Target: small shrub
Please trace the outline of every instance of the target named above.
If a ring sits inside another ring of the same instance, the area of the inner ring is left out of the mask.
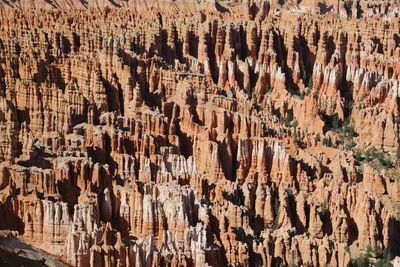
[[[356,151],[355,153],[354,151],[354,157],[357,162],[361,162],[365,159],[364,158],[362,154],[360,151]]]
[[[293,141],[297,144],[296,145],[302,148],[303,146],[303,142],[299,139],[297,138]]]
[[[351,143],[346,143],[345,145],[345,149],[350,150],[352,150],[356,145],[357,144],[353,141],[349,142]]]
[[[391,169],[387,170],[385,174],[389,177],[389,179],[391,182],[400,181],[400,169],[398,168],[389,168]]]
[[[291,124],[291,120],[289,118],[285,118],[284,121],[283,120],[285,126],[289,128],[290,128]]]
[[[335,114],[332,119],[332,129],[336,131],[339,127],[339,118],[337,114]]]
[[[315,138],[316,143],[317,142],[320,142],[321,138],[320,139],[320,134],[318,133]]]
[[[357,258],[351,259],[349,264],[348,267],[369,267],[371,263],[369,259],[371,256],[371,248],[369,247],[367,247],[367,249],[366,253],[362,254],[361,256]]]
[[[330,139],[325,137],[323,139],[323,145],[330,147],[332,146],[332,143]]]
[[[307,72],[306,70],[303,74],[303,77],[302,77],[304,85],[305,85],[310,89],[314,88],[313,87],[312,73]]]
[[[358,136],[358,134],[355,130],[353,126],[349,125],[348,122],[345,122],[342,128],[342,132],[346,137],[346,138],[350,139]]]
[[[274,219],[274,223],[271,229],[273,230],[273,231],[278,229],[279,227],[278,218],[279,220],[280,210],[279,208],[280,204],[278,198],[275,198],[273,209],[274,209],[274,213],[275,217]]]
[[[358,258],[355,259],[351,259],[349,265],[348,263],[348,267],[368,267],[370,266],[370,262],[369,258],[365,255],[363,255]]]
[[[378,151],[374,146],[373,148],[367,149],[364,153],[365,160],[370,163],[375,163],[375,167],[379,167],[380,166],[376,166],[376,163],[380,164],[382,167],[387,168],[392,168],[393,166],[393,164],[391,160],[384,152],[380,151]]]
[[[327,203],[325,202],[323,202],[319,204],[319,206],[321,210],[321,215],[324,217],[328,214],[329,210],[328,211]]]

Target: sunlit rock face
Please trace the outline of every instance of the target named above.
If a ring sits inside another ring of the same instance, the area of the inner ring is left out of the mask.
[[[356,258],[367,255],[371,262],[387,262],[400,254],[400,154],[399,150],[400,128],[399,108],[400,80],[400,10],[397,1],[182,1],[130,0],[48,1],[0,1],[0,229],[17,231],[19,240],[50,253],[73,266],[346,266]]]

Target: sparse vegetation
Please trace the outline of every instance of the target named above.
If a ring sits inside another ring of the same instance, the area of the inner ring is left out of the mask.
[[[319,203],[319,204],[321,215],[325,217],[328,213],[329,212],[328,207],[326,202],[321,202],[323,203]]]
[[[246,93],[250,99],[252,99],[256,97],[255,92],[255,87],[247,87],[245,90]]]
[[[337,114],[334,114],[333,118],[332,119],[332,128],[335,132],[336,131],[339,129],[339,118]]]
[[[357,258],[351,259],[349,264],[348,267],[369,267],[371,263],[371,261],[369,259],[369,254],[364,254]]]
[[[361,162],[363,160],[363,156],[361,152],[359,151],[355,151],[353,154],[355,159],[357,162]]]
[[[288,89],[288,90],[292,95],[296,96],[301,99],[303,100],[305,96],[309,94],[311,91],[312,90],[308,91],[308,89],[306,93],[302,92],[298,91],[300,90]]]
[[[335,147],[338,145],[343,145],[345,149],[349,150],[353,150],[356,146],[356,144],[353,139],[359,135],[351,124],[351,119],[350,115],[351,115],[352,106],[351,102],[346,102],[345,107],[345,118],[342,123],[337,113],[329,117],[327,122],[328,128],[332,130],[338,137],[333,145]]]
[[[341,127],[339,127],[339,121],[337,116],[335,116],[333,122],[333,129],[339,136],[340,140],[343,140],[341,141],[346,142],[353,139],[353,138],[358,136],[358,134],[350,123],[350,119],[349,118],[345,120],[344,121]]]
[[[383,250],[376,247],[372,249],[368,247],[366,252],[359,257],[357,258],[352,258],[348,266],[351,267],[367,267],[371,266],[380,267],[388,267],[393,265],[390,263],[391,255],[390,250],[385,248]],[[350,249],[348,249],[348,253],[350,253]],[[371,258],[372,258],[376,259],[372,261]]]
[[[267,87],[266,90],[265,94],[267,94],[273,91],[273,88],[271,87]]]
[[[262,110],[261,106],[258,103],[256,94],[253,92],[251,96],[252,102],[252,104],[253,108],[257,110],[258,111]]]
[[[307,88],[306,95],[306,96],[310,95],[311,91],[311,88]]]
[[[306,148],[306,146],[301,139],[299,135],[295,132],[293,136],[294,140],[294,143],[299,147],[302,149]],[[297,123],[296,126],[294,126],[292,127],[297,127]]]
[[[279,224],[278,221],[280,213],[280,209],[279,208],[280,204],[278,198],[275,198],[274,202],[274,206],[273,206],[275,218],[274,219],[274,223],[272,227],[271,226],[271,230],[275,231],[276,230],[279,228]]]
[[[364,153],[365,160],[370,163],[376,162],[381,164],[384,167],[389,168],[393,167],[393,164],[387,153],[383,152],[384,151],[379,151],[374,147],[366,150]]]
[[[302,77],[304,85],[306,85],[310,91],[313,87],[312,73],[306,71],[303,73],[303,77]]]
[[[298,124],[298,122],[296,119],[294,122],[292,116],[288,116],[290,117],[284,118],[283,122],[286,127],[291,128],[297,128]]]
[[[348,150],[352,150],[356,145],[357,144],[353,141],[349,141],[351,142],[345,144],[345,149]]]
[[[393,157],[387,152],[381,151],[374,147],[373,147],[363,151],[359,150],[353,151],[354,158],[359,164],[366,163],[374,169],[374,170],[379,171],[385,170],[385,174],[389,177],[390,180],[395,181],[400,180],[400,175],[399,170],[395,166],[393,162]]]
[[[325,146],[332,147],[332,141],[328,138],[324,137],[322,141],[323,141],[323,145]]]
[[[319,208],[320,217],[324,225],[326,225],[330,218],[330,213],[329,211],[327,202],[324,201],[324,202],[318,204]]]
[[[315,137],[315,141],[318,142],[320,142],[321,138],[319,132]]]
[[[317,178],[317,174],[318,173],[314,172],[310,175],[310,179],[312,180],[316,180],[318,177]]]
[[[305,145],[303,143],[300,139],[296,138],[295,138],[294,142],[297,143],[295,144],[301,148],[305,148],[303,146]]]
[[[400,169],[396,167],[395,168],[391,168],[387,170],[385,174],[387,175],[385,176],[388,176],[390,181],[392,182],[396,181],[400,181]]]

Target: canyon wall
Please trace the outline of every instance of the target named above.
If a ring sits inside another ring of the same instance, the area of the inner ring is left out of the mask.
[[[0,228],[17,231],[21,240],[61,258],[66,263],[77,266],[345,266],[366,252],[373,263],[384,259],[382,251],[389,251],[390,259],[400,255],[400,175],[399,171],[400,31],[399,4],[394,1],[320,1],[269,1],[228,2],[150,1],[2,1],[0,5]]]

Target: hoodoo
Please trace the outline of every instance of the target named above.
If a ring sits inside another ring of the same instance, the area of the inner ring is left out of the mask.
[[[2,0],[0,4],[0,266],[36,265],[89,267],[170,266],[397,266],[400,257],[400,2],[384,0],[270,0],[229,1],[139,0]]]

